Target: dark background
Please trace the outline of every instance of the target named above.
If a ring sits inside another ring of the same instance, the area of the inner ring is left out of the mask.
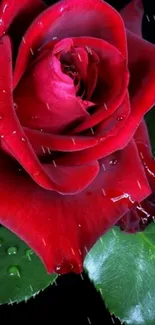
[[[37,297],[31,299],[26,303],[21,303],[17,305],[9,306],[6,305],[0,306],[0,323],[7,321],[11,324],[23,323],[23,320],[27,322],[37,323],[39,320],[42,322],[54,325],[114,325],[120,324],[119,320],[114,317],[112,318],[108,311],[106,309],[104,303],[85,274],[81,275],[68,274],[58,278],[55,284],[39,294]],[[145,13],[143,19],[143,37],[154,43],[155,43],[155,18],[152,17],[155,15],[155,7],[154,0],[144,0]],[[124,7],[131,0],[111,0],[106,1],[118,10]],[[51,4],[52,0],[46,0],[47,4]]]

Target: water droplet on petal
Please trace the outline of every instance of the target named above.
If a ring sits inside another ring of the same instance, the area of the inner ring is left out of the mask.
[[[89,106],[89,102],[86,100],[84,100],[83,103],[85,107],[88,107]]]
[[[16,110],[18,107],[17,103],[14,102],[14,109]]]
[[[21,277],[21,275],[18,267],[16,266],[10,266],[8,269],[8,275],[10,276],[17,277]]]
[[[32,116],[31,119],[34,120],[38,119],[38,116]]]
[[[56,272],[61,270],[61,266],[57,266],[56,268]]]
[[[10,246],[7,250],[7,254],[9,255],[13,255],[17,254],[17,247],[13,246],[11,248]]]
[[[31,47],[30,49],[31,55],[34,55],[33,49]]]
[[[4,135],[3,134],[0,136],[3,140],[4,139]]]
[[[2,90],[3,93],[6,93],[6,90]]]
[[[44,22],[40,21],[39,20],[38,25],[43,28],[43,23]]]
[[[65,8],[63,7],[61,7],[60,10],[60,12],[63,12]]]
[[[118,163],[117,159],[112,159],[110,162],[111,165],[116,165]]]
[[[0,114],[0,120],[4,119],[3,118],[2,114],[1,116]]]
[[[26,142],[26,138],[24,137],[22,137],[21,140],[22,142]]]
[[[32,249],[29,248],[25,250],[25,254],[29,261],[33,260],[32,259],[32,255],[34,254],[32,250]]]
[[[8,8],[8,4],[5,4],[3,8],[3,12],[4,14],[7,8]]]
[[[117,121],[121,121],[125,118],[122,116],[118,117],[117,116]]]

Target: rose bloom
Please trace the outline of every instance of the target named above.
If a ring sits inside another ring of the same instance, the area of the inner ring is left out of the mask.
[[[85,255],[97,240],[107,231],[116,224],[126,231],[134,232],[140,230],[143,224],[154,217],[155,209],[153,191],[155,187],[155,163],[151,154],[151,148],[143,116],[155,105],[155,46],[142,38],[141,31],[142,8],[139,1],[135,0],[122,11],[121,15],[105,2],[100,0],[65,0],[47,8],[45,4],[39,0],[1,0],[0,5],[0,158],[0,223],[20,237],[36,252],[43,262],[48,272],[64,273],[69,272],[81,272]]]

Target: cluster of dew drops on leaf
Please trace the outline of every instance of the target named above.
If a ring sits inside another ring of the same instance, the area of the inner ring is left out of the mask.
[[[7,274],[9,277],[16,278],[21,278],[22,276],[22,271],[20,267],[20,266],[11,263],[8,267],[7,270]],[[4,241],[1,237],[0,239],[0,249],[3,248],[5,249],[5,251],[8,257],[8,263],[9,261],[9,256],[11,261],[16,254],[17,256],[19,252],[19,248],[16,246],[8,246],[6,250],[4,247]],[[32,249],[28,248],[26,248],[24,252],[24,256],[26,260],[30,262],[32,259],[33,252]]]

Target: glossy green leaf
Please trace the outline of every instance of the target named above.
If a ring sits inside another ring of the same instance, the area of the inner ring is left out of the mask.
[[[0,304],[8,303],[19,302],[23,300],[27,300],[31,297],[36,295],[41,290],[45,289],[49,285],[53,283],[56,279],[57,275],[53,274],[52,275],[48,275],[42,262],[30,248],[21,240],[14,234],[5,228],[0,226]]]
[[[145,231],[135,234],[127,234],[120,231],[119,228],[115,227],[101,238],[94,246],[86,257],[85,262],[85,267],[89,277],[97,289],[100,293],[110,312],[118,317],[128,325],[155,325],[155,224],[153,223],[148,226]]]
[[[152,147],[152,151],[155,158],[155,106],[146,114],[145,118],[147,125],[148,129],[151,142]]]

